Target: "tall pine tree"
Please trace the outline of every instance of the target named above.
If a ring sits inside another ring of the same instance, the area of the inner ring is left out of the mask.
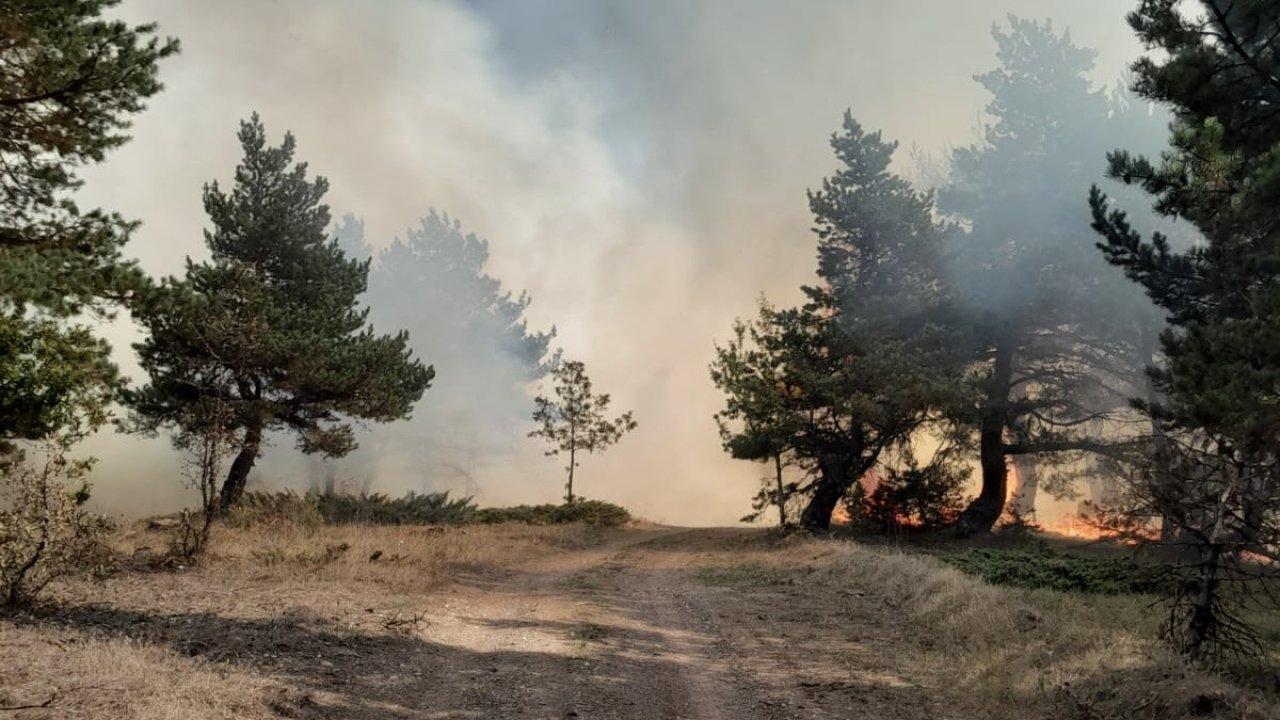
[[[104,315],[137,284],[137,269],[122,259],[121,249],[135,223],[103,210],[81,211],[74,198],[80,168],[103,160],[108,151],[126,142],[130,120],[161,87],[157,77],[159,61],[177,51],[177,41],[156,39],[154,25],[132,26],[100,17],[116,0],[14,0],[0,4],[0,171],[0,410],[0,442],[35,438],[63,430],[76,434],[102,422],[118,376],[108,360],[109,348],[85,326],[66,319],[88,309]]]
[[[411,421],[361,436],[362,450],[326,468],[335,488],[340,480],[359,476],[366,486],[377,472],[395,472],[399,478],[419,476],[426,489],[458,487],[467,495],[480,491],[489,471],[502,467],[525,435],[532,384],[544,377],[559,356],[549,348],[556,332],[532,330],[525,316],[532,301],[528,293],[507,290],[490,268],[490,245],[446,213],[431,210],[401,236],[376,252],[365,242],[363,222],[349,215],[340,220],[334,233],[350,257],[372,258],[366,302],[370,310],[370,319],[379,329],[409,332],[409,345],[420,355],[429,355],[439,381]]]
[[[1226,586],[1267,567],[1280,540],[1280,473],[1279,469],[1280,385],[1280,227],[1275,220],[1280,201],[1280,81],[1280,5],[1264,0],[1201,0],[1192,7],[1169,0],[1145,0],[1128,20],[1145,45],[1161,54],[1135,62],[1136,92],[1153,101],[1170,105],[1175,115],[1170,146],[1156,161],[1122,150],[1110,155],[1110,176],[1149,192],[1159,213],[1190,223],[1202,233],[1205,242],[1179,252],[1166,234],[1143,232],[1095,186],[1089,200],[1103,255],[1140,285],[1169,316],[1171,327],[1161,338],[1162,363],[1150,371],[1160,397],[1144,404],[1168,436],[1168,476],[1138,475],[1137,490],[1147,509],[1174,523],[1190,557],[1182,557],[1168,628],[1187,654],[1197,659],[1240,647],[1249,640],[1232,606],[1242,595]]]
[[[917,433],[953,406],[964,389],[948,333],[935,323],[946,300],[940,276],[941,251],[947,228],[934,221],[932,194],[917,192],[909,183],[888,170],[897,143],[883,141],[879,133],[868,133],[846,112],[842,129],[830,141],[842,167],[809,196],[818,236],[818,284],[804,288],[808,301],[803,308],[777,311],[765,309],[749,334],[718,350],[712,376],[729,397],[719,421],[733,425],[725,445],[738,458],[762,460],[781,447],[789,447],[810,478],[796,490],[807,500],[800,521],[809,531],[828,528],[833,510],[855,482],[877,465],[911,463]],[[780,383],[784,408],[757,402],[750,395],[760,383]],[[787,441],[752,442],[761,427],[786,430]]]
[[[1125,389],[1139,378],[1138,339],[1157,321],[1146,301],[1092,251],[1091,232],[1068,190],[1086,187],[1103,173],[1103,156],[1119,131],[1150,131],[1145,111],[1091,86],[1086,74],[1092,68],[1095,52],[1075,44],[1068,34],[1057,34],[1052,25],[1010,16],[1008,29],[993,28],[1000,67],[975,78],[991,95],[982,142],[953,152],[950,182],[940,191],[939,206],[946,214],[962,221],[968,231],[957,235],[947,275],[959,323],[967,329],[971,367],[981,398],[959,418],[977,433],[982,480],[980,492],[960,517],[963,532],[988,531],[1003,513],[1008,495],[1009,458],[1015,459],[1027,492],[1039,464],[1077,459],[1081,451],[1112,453],[1115,437],[1130,420]]]
[[[206,262],[188,261],[185,278],[168,280],[147,292],[134,315],[150,335],[136,347],[150,382],[128,397],[141,428],[175,427],[197,433],[207,416],[199,411],[215,399],[237,434],[239,450],[220,493],[224,511],[238,501],[267,432],[279,427],[295,433],[301,451],[339,457],[355,447],[350,418],[389,422],[406,416],[429,384],[434,372],[413,358],[406,333],[378,336],[366,322],[368,310],[359,308],[357,300],[366,287],[369,261],[351,260],[328,234],[329,208],[320,201],[328,188],[325,179],[308,180],[306,163],[294,163],[295,140],[289,133],[278,147],[268,146],[264,127],[255,114],[238,132],[244,155],[229,192],[214,182],[205,187],[204,204],[213,228],[204,234],[213,258]]]

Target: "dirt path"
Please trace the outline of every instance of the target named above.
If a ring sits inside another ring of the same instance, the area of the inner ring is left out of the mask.
[[[376,572],[364,583],[315,579],[286,581],[265,570],[215,586],[204,572],[133,574],[40,614],[0,622],[0,654],[25,668],[11,684],[0,672],[0,714],[28,720],[95,718],[375,720],[454,718],[510,719],[613,718],[618,720],[961,719],[946,705],[946,679],[921,677],[903,643],[919,642],[890,603],[857,582],[857,568],[842,566],[839,582],[812,581],[849,553],[841,543],[779,542],[753,529],[659,529],[601,533],[588,545],[528,554],[538,559],[521,567],[481,562],[454,570],[455,582],[412,593],[380,585]]]
[[[424,650],[382,658],[390,670],[380,686],[371,682],[377,673],[359,672],[360,686],[321,688],[302,702],[283,697],[279,714],[296,717],[591,718],[730,720],[801,718],[943,718],[949,715],[927,699],[937,692],[915,685],[885,663],[896,631],[868,609],[849,606],[860,598],[834,598],[786,587],[742,587],[712,583],[698,569],[725,559],[742,533],[732,530],[660,530],[628,535],[605,546],[547,557],[516,572],[458,583],[437,595],[417,636]]]

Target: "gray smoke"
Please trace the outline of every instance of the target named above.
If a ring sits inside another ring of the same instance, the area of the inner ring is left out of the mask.
[[[786,304],[813,273],[813,242],[804,194],[834,166],[826,142],[846,106],[867,126],[929,151],[971,141],[985,98],[971,77],[995,64],[989,28],[1010,10],[1070,27],[1077,42],[1100,49],[1096,80],[1110,83],[1139,50],[1122,18],[1128,4],[1105,0],[863,2],[817,1],[792,4],[730,0],[583,3],[570,0],[351,3],[328,0],[189,2],[126,0],[119,14],[134,22],[153,21],[183,41],[184,53],[161,69],[168,87],[136,123],[134,141],[88,175],[84,199],[145,221],[129,249],[154,274],[178,273],[185,255],[202,257],[200,184],[229,176],[237,158],[235,122],[257,109],[271,132],[295,131],[301,158],[332,181],[331,206],[364,217],[368,242],[384,245],[432,206],[446,209],[491,243],[491,273],[511,288],[527,288],[536,301],[528,312],[533,328],[557,327],[566,355],[582,359],[619,408],[634,409],[641,427],[607,455],[582,463],[582,493],[627,504],[642,515],[673,522],[727,523],[744,514],[759,468],[725,458],[710,417],[720,402],[706,375],[713,345],[762,290]],[[88,449],[101,458],[95,492],[110,509],[153,513],[185,500],[168,442],[103,434]],[[479,480],[487,502],[553,500],[560,494],[560,464],[521,439],[517,464]],[[127,373],[135,370],[128,344],[135,332],[124,319],[106,330]],[[412,486],[379,477],[380,491]],[[431,412],[431,390],[419,413]]]

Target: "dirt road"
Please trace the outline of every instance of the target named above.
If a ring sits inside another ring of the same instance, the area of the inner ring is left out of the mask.
[[[307,695],[282,694],[275,707],[279,715],[296,717],[463,718],[684,718],[690,720],[731,720],[801,718],[950,718],[934,689],[921,686],[893,664],[898,637],[889,613],[853,592],[838,596],[788,586],[785,581],[753,582],[728,565],[749,535],[735,530],[658,530],[629,534],[602,547],[548,556],[519,570],[457,583],[439,592],[411,641],[375,654],[359,648],[332,675],[333,683],[314,683]]]

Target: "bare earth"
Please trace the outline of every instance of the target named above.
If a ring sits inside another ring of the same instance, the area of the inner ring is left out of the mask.
[[[180,573],[136,573],[98,586],[66,587],[56,608],[0,621],[0,718],[680,718],[706,720],[809,718],[960,718],[946,707],[945,678],[922,677],[911,666],[911,653],[895,652],[906,639],[885,602],[851,589],[797,587],[781,577],[737,577],[752,557],[779,557],[789,564],[822,564],[836,551],[828,544],[805,542],[773,547],[758,530],[660,528],[609,532],[577,546],[536,549],[515,565],[477,563],[420,593],[380,586],[378,581],[278,580],[264,572],[215,580],[214,570]],[[355,547],[350,572],[368,572],[367,548]]]

